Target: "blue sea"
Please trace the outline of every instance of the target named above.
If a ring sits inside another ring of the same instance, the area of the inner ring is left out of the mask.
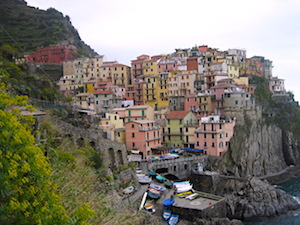
[[[300,210],[296,210],[298,211],[293,211],[285,215],[268,219],[250,222],[245,223],[245,225],[300,225]],[[296,178],[280,185],[279,184],[277,188],[283,189],[284,190],[291,195],[300,202],[300,178]]]

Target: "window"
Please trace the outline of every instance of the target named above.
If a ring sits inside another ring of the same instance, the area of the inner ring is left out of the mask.
[[[219,129],[222,129],[222,124],[219,124]]]
[[[205,141],[204,143],[204,147],[207,147],[207,143]]]
[[[200,142],[197,142],[197,146],[200,146]]]
[[[206,133],[204,133],[204,138],[206,138]]]
[[[212,134],[212,139],[214,139],[214,134]]]
[[[223,148],[223,142],[220,142],[219,145],[220,148]]]
[[[220,139],[222,139],[222,134],[220,134]]]
[[[228,137],[228,133],[226,133],[225,136]]]
[[[236,106],[238,103],[237,99],[235,102]]]
[[[215,143],[213,141],[212,143],[212,147],[214,148],[215,147]]]
[[[131,128],[134,128],[134,124],[133,125],[132,123]]]
[[[135,137],[135,133],[132,133],[132,137],[134,138]]]
[[[186,127],[186,132],[188,132],[188,127]]]
[[[179,124],[182,124],[182,119],[180,119],[179,122]]]
[[[199,133],[196,133],[197,138],[199,138]]]
[[[169,125],[170,123],[170,119],[167,119],[168,123]]]

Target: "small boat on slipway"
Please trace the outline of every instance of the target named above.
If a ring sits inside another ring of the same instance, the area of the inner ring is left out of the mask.
[[[171,216],[171,210],[164,210],[163,213],[163,215],[162,215],[165,220],[168,220]]]
[[[179,219],[179,215],[176,215],[172,214],[169,219],[168,222],[169,225],[176,225],[178,223]]]

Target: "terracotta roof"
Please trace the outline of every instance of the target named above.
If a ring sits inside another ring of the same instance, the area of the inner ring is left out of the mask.
[[[166,119],[182,119],[190,112],[188,111],[171,111],[166,117]]]

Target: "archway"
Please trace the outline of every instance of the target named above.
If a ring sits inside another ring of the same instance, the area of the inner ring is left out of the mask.
[[[168,173],[168,168],[159,168],[158,170],[157,168],[155,172],[158,173]]]
[[[110,162],[110,167],[112,168],[116,167],[116,161],[115,157],[114,150],[113,148],[109,148],[108,151]]]
[[[120,150],[119,150],[117,152],[118,161],[121,166],[122,164],[123,166],[124,162],[122,155],[122,151]]]
[[[179,181],[181,180],[176,176],[172,174],[168,174],[163,176],[169,180],[176,181],[174,182]]]
[[[89,145],[95,149],[96,145],[94,141],[91,141],[90,140]]]

